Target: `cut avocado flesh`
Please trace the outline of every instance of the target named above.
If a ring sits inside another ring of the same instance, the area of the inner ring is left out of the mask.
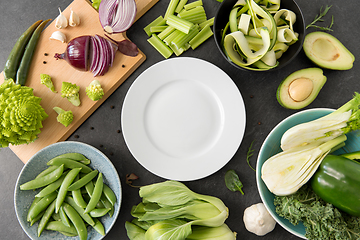
[[[347,70],[352,68],[355,58],[353,54],[336,38],[330,34],[323,32],[313,32],[308,34],[307,34],[304,40],[303,47],[304,51],[306,55],[312,62],[321,67],[329,69],[338,70]]]
[[[303,108],[307,106],[314,101],[321,89],[325,83],[327,78],[323,74],[322,69],[318,68],[306,68],[292,73],[282,81],[277,90],[277,99],[280,104],[284,107],[290,109],[299,109]]]

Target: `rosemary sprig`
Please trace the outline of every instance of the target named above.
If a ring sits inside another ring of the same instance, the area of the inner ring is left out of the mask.
[[[334,31],[330,28],[333,26],[334,21],[334,17],[332,14],[331,22],[329,26],[325,27],[319,26],[314,24],[317,22],[323,22],[324,20],[322,19],[327,13],[332,6],[333,5],[328,6],[327,4],[324,10],[325,11],[322,11],[323,7],[320,8],[320,14],[315,16],[315,19],[311,23],[306,26],[306,30],[307,29],[310,27],[312,27],[327,31]]]
[[[257,171],[251,166],[250,162],[250,158],[253,154],[254,149],[252,149],[252,146],[255,140],[253,140],[250,145],[248,150],[246,159],[249,166],[252,170]]]

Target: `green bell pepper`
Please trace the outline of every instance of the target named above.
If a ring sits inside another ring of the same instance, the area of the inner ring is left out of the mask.
[[[316,194],[325,201],[332,204],[339,209],[353,216],[360,216],[360,206],[359,202],[360,196],[360,163],[342,156],[328,155],[323,160],[319,168],[311,179],[311,186]]]

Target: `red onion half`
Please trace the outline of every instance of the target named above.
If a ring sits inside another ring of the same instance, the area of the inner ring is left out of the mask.
[[[73,39],[68,43],[65,52],[61,54],[56,53],[54,57],[57,59],[63,59],[67,61],[70,65],[79,70],[84,71],[91,71],[95,77],[104,75],[109,69],[112,65],[115,57],[115,53],[118,49],[117,45],[113,43],[109,40],[102,37],[98,35],[92,36],[88,35],[84,35]]]
[[[99,6],[99,19],[102,26],[105,31],[110,34],[115,33],[120,33],[126,31],[132,25],[134,21],[136,16],[137,8],[135,0],[102,0]]]

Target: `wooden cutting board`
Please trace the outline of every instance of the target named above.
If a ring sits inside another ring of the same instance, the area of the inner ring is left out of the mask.
[[[65,51],[67,44],[56,40],[49,40],[52,33],[59,30],[55,26],[55,19],[46,27],[42,33],[33,58],[26,85],[34,89],[34,95],[42,98],[41,104],[49,117],[43,121],[43,126],[37,140],[27,145],[10,146],[10,149],[25,163],[37,152],[43,148],[54,143],[65,140],[97,109],[147,58],[140,49],[138,56],[134,57],[126,56],[117,51],[113,65],[105,75],[96,77],[100,82],[104,90],[105,94],[102,99],[96,102],[89,99],[86,94],[85,89],[94,78],[92,73],[79,71],[70,66],[65,60],[56,60],[54,57],[55,53],[62,53]],[[62,13],[69,19],[71,9],[80,17],[81,21],[80,25],[75,27],[68,27],[61,30],[66,36],[68,41],[78,36],[85,35],[97,35],[104,36],[104,32],[99,21],[98,12],[92,7],[90,2],[86,0],[74,0]],[[60,93],[61,87],[63,81],[74,83],[80,87],[80,95],[81,105],[78,107],[73,106],[66,98],[62,98]],[[74,119],[71,125],[65,127],[56,120],[57,114],[53,109],[55,106],[72,111],[74,115]],[[140,17],[155,4],[159,0],[136,0],[137,8],[136,20]],[[52,78],[57,93],[53,93],[44,85],[40,84],[40,73],[49,74]],[[126,38],[126,33],[114,34],[111,37],[117,40],[122,40]],[[0,84],[5,80],[1,72],[0,79]]]

